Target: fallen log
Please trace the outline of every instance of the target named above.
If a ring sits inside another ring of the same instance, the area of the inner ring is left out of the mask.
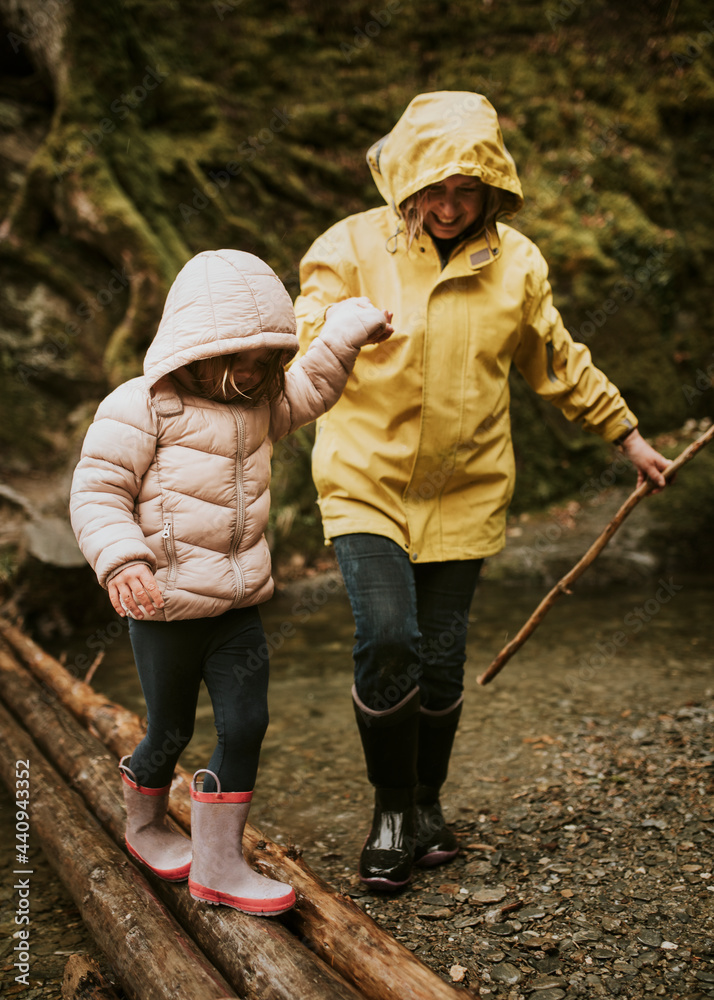
[[[119,1000],[119,994],[107,983],[96,962],[85,955],[74,954],[70,956],[65,966],[62,985],[62,1000]]]
[[[266,1000],[360,1000],[360,995],[306,948],[282,925],[274,921],[264,920],[226,908],[215,909],[193,899],[184,886],[166,882],[139,868],[154,890],[241,997]],[[85,730],[56,698],[49,700],[29,672],[12,657],[0,642],[0,698],[21,719],[40,750],[52,758],[53,764],[70,786],[78,792],[104,828],[118,844],[123,845],[125,817],[121,783],[115,759],[98,739]]]
[[[570,587],[593,562],[640,500],[653,490],[654,485],[651,480],[647,480],[632,492],[587,551],[569,572],[561,578],[541,601],[533,613],[516,635],[497,655],[486,670],[477,679],[481,686],[487,685],[501,671],[508,661],[527,640],[543,619],[550,608],[562,594],[571,594]],[[672,480],[680,468],[694,457],[700,449],[714,439],[714,423],[707,431],[685,449],[662,473],[666,481]]]
[[[119,851],[74,793],[66,787],[27,734],[0,705],[0,774],[13,799],[16,794],[16,762],[24,763],[29,775],[29,797],[27,809],[31,836],[36,837],[73,898],[81,914],[129,996],[138,1000],[185,1000],[186,996],[217,1000],[237,996],[160,903],[141,874]],[[19,864],[14,877],[23,883],[31,901],[32,870]],[[29,930],[31,939],[31,922],[24,926]]]
[[[246,852],[254,866],[265,875],[292,884],[297,898],[296,906],[286,918],[314,952],[341,977],[356,988],[366,1000],[454,1000],[459,997],[478,997],[478,991],[461,989],[457,992],[378,925],[348,898],[339,894],[318,876],[292,851],[269,841],[254,826],[246,825]],[[49,698],[55,694],[79,720],[119,757],[133,748],[143,736],[143,728],[137,716],[100,695],[81,681],[72,678],[64,668],[17,627],[0,619],[0,634],[43,685]],[[186,830],[190,829],[190,775],[179,767],[172,788],[171,814]]]

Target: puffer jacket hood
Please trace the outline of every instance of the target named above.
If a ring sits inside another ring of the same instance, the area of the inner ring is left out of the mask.
[[[292,301],[280,279],[266,263],[250,253],[227,249],[200,253],[189,261],[178,274],[169,292],[157,333],[145,356],[144,373],[149,389],[170,372],[194,361],[256,348],[281,349],[291,358],[298,350]]]
[[[369,149],[367,159],[375,184],[389,206],[399,215],[399,207],[405,199],[429,185],[437,183],[454,174],[478,177],[484,184],[501,189],[509,194],[504,207],[510,215],[523,207],[523,196],[514,161],[505,146],[495,110],[485,97],[471,92],[442,91],[420,95],[414,98],[392,130]]]
[[[366,333],[384,320],[379,310],[334,311],[308,352],[285,372],[285,391],[269,402],[251,406],[239,399],[223,402],[195,394],[190,381],[170,373],[191,361],[262,346],[281,349],[292,357],[297,346],[293,308],[289,296],[271,269],[257,258],[234,250],[202,252],[182,270],[171,290],[159,331],[146,359],[145,374],[120,385],[100,405],[87,432],[73,479],[70,500],[71,520],[80,548],[105,588],[127,566],[144,563],[155,576],[166,603],[154,621],[214,617],[232,609],[262,603],[273,594],[270,551],[265,536],[270,506],[271,456],[274,442],[323,414],[336,402],[348,379]]]

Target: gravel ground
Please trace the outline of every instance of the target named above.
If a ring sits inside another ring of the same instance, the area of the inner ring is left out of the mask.
[[[481,997],[544,1000],[570,1000],[577,997],[665,997],[669,1000],[714,997],[714,819],[712,811],[711,725],[714,720],[714,701],[661,714],[638,711],[616,721],[584,718],[576,729],[529,744],[547,765],[548,778],[536,781],[534,787],[514,792],[510,782],[488,788],[489,811],[475,815],[463,809],[453,824],[462,844],[461,856],[449,866],[418,874],[413,885],[396,900],[364,893],[353,876],[347,890],[370,914],[444,978],[481,987]],[[325,860],[325,870],[339,883],[339,865]]]
[[[460,837],[461,853],[450,865],[417,871],[407,889],[394,897],[364,892],[354,872],[369,820],[371,801],[349,699],[352,625],[346,598],[335,586],[317,583],[300,602],[293,595],[276,602],[265,618],[268,632],[295,621],[295,636],[273,655],[271,714],[251,820],[275,840],[295,844],[316,872],[350,896],[444,979],[498,1000],[569,1000],[594,997],[663,997],[667,1000],[714,999],[714,778],[711,583],[692,582],[655,569],[616,586],[579,590],[534,635],[493,684],[479,689],[475,676],[523,622],[542,595],[545,576],[534,590],[485,581],[475,605],[465,706],[444,798],[446,816]],[[77,951],[98,958],[106,977],[113,978],[70,898],[35,843],[32,854],[32,952],[29,988],[14,979],[13,813],[11,800],[0,786],[2,996],[60,999],[62,974],[68,955]],[[94,678],[95,687],[140,711],[141,700],[132,667],[117,640]],[[510,548],[562,560],[562,546],[535,544],[544,528],[520,524]],[[202,703],[197,734],[182,763],[187,767],[204,765],[211,711]],[[584,549],[567,527],[567,511],[549,524],[564,524],[562,540]]]
[[[638,710],[616,720],[584,717],[576,728],[526,744],[542,776],[516,781],[481,779],[488,811],[459,807],[453,824],[462,846],[460,857],[443,868],[417,871],[412,885],[396,897],[366,894],[353,874],[347,874],[339,839],[326,836],[306,853],[313,868],[356,900],[370,915],[446,980],[481,989],[481,997],[542,1000],[567,1000],[584,997],[661,997],[676,1000],[714,998],[714,833],[711,728],[714,721],[714,700],[661,713]],[[112,978],[70,898],[39,849],[32,851],[32,951],[30,988],[14,982],[12,914],[17,903],[9,876],[2,885],[2,996],[58,998],[66,957],[77,951],[97,958],[108,978]],[[2,790],[3,844],[11,835],[8,796]]]

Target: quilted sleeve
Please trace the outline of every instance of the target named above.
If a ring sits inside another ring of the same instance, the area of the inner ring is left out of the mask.
[[[142,480],[156,454],[157,436],[157,419],[141,378],[120,386],[101,403],[85,437],[79,462],[74,472],[70,497],[70,518],[80,549],[96,573],[100,584],[106,588],[109,577],[129,563],[142,562],[155,571],[156,561],[134,516],[134,508]]]

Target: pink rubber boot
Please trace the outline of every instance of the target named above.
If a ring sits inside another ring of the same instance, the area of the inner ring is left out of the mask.
[[[182,881],[188,878],[191,864],[192,850],[191,840],[171,825],[167,817],[170,786],[162,788],[149,788],[139,785],[133,772],[126,763],[131,757],[125,756],[120,760],[119,767],[122,774],[124,798],[127,816],[125,840],[129,853],[162,879],[169,881]]]
[[[290,909],[295,903],[295,892],[286,884],[261,876],[248,865],[243,856],[242,840],[253,792],[222,792],[218,776],[206,769],[201,769],[194,774],[191,784],[191,816],[192,838],[194,849],[188,885],[191,896],[209,903],[226,905],[247,913],[259,915],[275,915]],[[214,778],[218,792],[206,792],[197,790],[196,779],[199,774],[209,774]]]

